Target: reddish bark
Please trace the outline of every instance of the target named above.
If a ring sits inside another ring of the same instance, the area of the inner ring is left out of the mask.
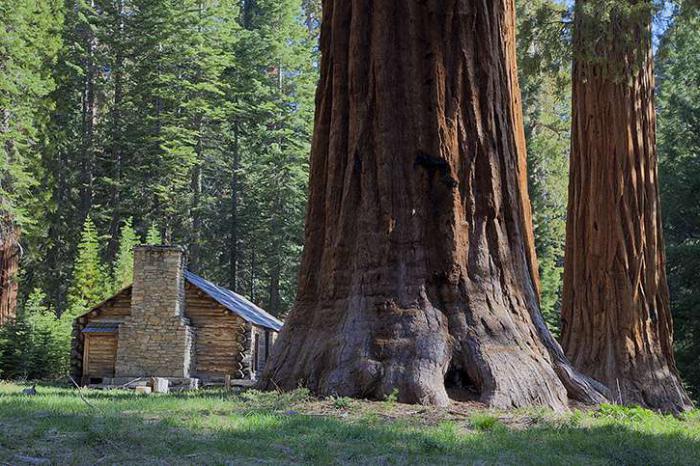
[[[398,388],[400,401],[447,404],[446,380],[475,391],[483,402],[500,407],[543,405],[562,410],[567,405],[567,393],[587,402],[604,400],[592,381],[573,372],[542,320],[537,304],[537,280],[530,213],[525,181],[524,142],[514,51],[514,14],[512,0],[477,2],[462,0],[408,0],[401,2],[361,0],[327,0],[323,2],[322,57],[311,165],[310,195],[298,297],[270,358],[261,382],[261,387],[291,389],[303,384],[318,394],[381,398]]]
[[[20,230],[16,225],[12,216],[9,213],[5,212],[0,215],[0,326],[1,326],[15,319],[16,315],[18,288],[17,275],[19,267],[20,252],[19,241]]]
[[[600,17],[587,15],[582,9],[586,1],[578,1],[575,23],[576,56],[573,78],[573,134],[562,318],[563,347],[576,368],[606,384],[617,401],[668,411],[681,411],[691,406],[677,374],[672,349],[672,327],[659,206],[655,121],[653,59],[651,49],[651,13],[629,16],[614,12],[610,24],[601,32]],[[630,5],[641,6],[639,1],[629,1]]]

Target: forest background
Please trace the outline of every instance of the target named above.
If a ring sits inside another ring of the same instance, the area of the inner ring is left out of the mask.
[[[189,247],[189,269],[242,294],[282,318],[294,300],[303,233],[318,57],[320,0],[15,0],[0,3],[0,184],[3,238],[17,236],[21,249],[18,319],[0,330],[0,377],[56,378],[66,373],[71,319],[129,283],[132,272],[132,247],[139,243],[177,243]],[[691,0],[658,2],[654,33],[657,84],[658,128],[662,204],[678,366],[692,393],[700,394],[700,190],[700,11]],[[558,333],[564,250],[571,120],[571,4],[556,0],[517,0],[518,54],[528,148],[529,181],[542,286],[542,311],[553,333]]]

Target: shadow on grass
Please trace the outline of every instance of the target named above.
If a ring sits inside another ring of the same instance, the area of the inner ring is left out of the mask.
[[[484,432],[465,431],[464,424],[445,422],[437,426],[429,427],[403,422],[386,422],[369,419],[350,421],[293,416],[289,417],[261,418],[240,426],[212,430],[207,432],[185,429],[180,435],[197,439],[195,443],[180,444],[183,455],[197,455],[215,451],[222,458],[242,458],[322,464],[380,464],[384,463],[397,464],[418,463],[431,464],[470,463],[505,464],[628,464],[633,465],[678,464],[697,465],[700,460],[700,442],[679,432],[654,434],[640,432],[629,427],[617,425],[599,426],[589,428],[569,427],[558,428],[542,427],[516,431],[502,427]]]
[[[68,399],[79,399],[81,395],[86,399],[91,400],[132,401],[140,397],[133,390],[125,389],[95,390],[97,389],[84,389],[79,392],[75,387],[63,384],[42,383],[36,385],[37,392],[39,396],[47,396]],[[175,391],[167,394],[167,397],[173,400],[182,400],[197,399],[206,400],[239,399],[244,390],[225,391],[224,389],[212,388],[208,388],[194,391]],[[28,383],[17,386],[20,387],[11,393],[0,393],[0,398],[15,399],[19,400],[28,398],[22,393],[22,389],[30,387],[34,384]]]
[[[92,464],[98,459],[109,463],[230,464],[270,463],[275,464],[474,464],[628,464],[632,465],[677,464],[696,465],[700,460],[700,442],[696,425],[692,432],[683,421],[665,418],[642,425],[611,419],[591,419],[592,425],[586,427],[573,420],[557,425],[543,423],[525,430],[510,430],[499,424],[482,431],[471,430],[469,422],[444,422],[436,426],[419,425],[417,419],[391,422],[372,415],[357,419],[343,419],[302,415],[284,415],[253,409],[243,415],[235,410],[243,406],[237,403],[212,403],[205,406],[220,406],[216,411],[201,408],[189,410],[187,405],[171,412],[149,411],[159,401],[152,398],[135,399],[133,395],[90,392],[90,399],[116,403],[113,410],[100,413],[81,407],[63,408],[61,397],[70,397],[72,393],[63,391],[44,398],[20,399],[21,395],[9,394],[0,407],[0,460],[15,465],[18,455],[46,458],[57,464]],[[221,398],[221,393],[186,395],[193,399]],[[168,403],[178,402],[178,397],[161,398]],[[46,404],[55,406],[46,412]]]

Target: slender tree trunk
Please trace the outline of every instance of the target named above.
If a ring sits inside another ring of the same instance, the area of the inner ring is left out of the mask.
[[[269,301],[267,309],[272,315],[279,316],[281,312],[280,278],[280,270],[278,258],[274,258],[272,268],[270,273],[269,294]]]
[[[112,213],[109,228],[110,238],[107,257],[112,262],[116,256],[118,249],[120,227],[122,218],[120,205],[121,199],[123,164],[123,153],[124,131],[122,117],[122,109],[124,94],[124,26],[124,0],[118,0],[115,7],[116,23],[115,29],[119,37],[118,48],[116,52],[114,67],[112,71],[114,83],[114,94],[112,111],[111,144],[112,166],[112,176],[111,197],[110,201]]]
[[[80,206],[79,212],[81,224],[89,212],[92,206],[94,191],[95,156],[94,151],[94,133],[96,124],[97,114],[95,81],[97,72],[95,62],[96,39],[94,33],[86,25],[83,29],[83,37],[86,50],[85,75],[83,83],[82,106],[82,134],[81,167]],[[95,8],[94,1],[91,1],[91,8]]]
[[[189,265],[192,271],[198,273],[200,268],[201,256],[201,252],[202,230],[204,225],[202,211],[202,165],[204,162],[204,144],[203,140],[204,122],[204,117],[201,112],[197,112],[193,119],[193,126],[197,136],[197,142],[195,148],[196,162],[192,170],[192,178],[191,182],[192,194],[192,206],[191,210],[192,226],[191,240],[189,254]],[[203,11],[203,6],[202,1],[197,2],[198,16],[197,34],[203,33],[201,27]],[[199,84],[202,79],[202,70],[198,68],[195,76],[194,83]],[[198,90],[192,97],[194,98],[201,97],[200,93]]]
[[[256,7],[256,0],[243,0],[242,5],[242,12],[241,10],[243,28],[247,29],[251,29],[252,25],[252,20],[256,13],[255,11]]]
[[[281,305],[280,282],[282,270],[281,268],[282,240],[284,234],[283,227],[280,217],[282,214],[283,208],[279,184],[284,183],[284,179],[274,182],[275,186],[271,223],[272,238],[270,246],[271,258],[270,256],[271,263],[269,280],[268,297],[269,299],[267,308],[274,316],[281,316]]]
[[[201,257],[201,235],[203,226],[202,211],[202,165],[203,161],[201,151],[201,140],[197,145],[197,155],[198,163],[193,167],[192,176],[192,235],[191,239],[189,259],[188,263],[191,269],[195,272],[199,272]]]
[[[655,123],[653,59],[651,48],[651,12],[649,3],[631,0],[627,6],[633,8],[634,15],[613,11],[610,22],[601,26],[599,15],[592,15],[583,9],[590,1],[579,0],[576,7],[575,30],[576,57],[573,76],[573,133],[562,317],[562,340],[566,353],[576,368],[606,384],[618,402],[640,405],[665,411],[681,411],[691,406],[677,374],[672,348],[672,324],[665,270],[665,259],[659,205]]]
[[[256,258],[256,249],[254,243],[251,246],[251,253],[250,276],[250,299],[252,302],[256,302],[256,276],[257,272],[256,267],[257,267]]]
[[[525,180],[524,149],[515,62],[513,1],[411,0],[400,2],[373,2],[366,0],[325,0],[323,6],[322,57],[311,165],[310,195],[298,297],[275,346],[260,386],[291,389],[303,384],[318,394],[381,398],[398,388],[401,401],[446,405],[448,388],[472,389],[484,403],[498,407],[541,405],[563,410],[568,394],[584,401],[605,400],[592,381],[574,372],[544,325],[538,308],[532,237]]]
[[[53,239],[48,248],[46,262],[47,269],[52,271],[54,278],[50,283],[48,294],[55,307],[57,316],[61,317],[67,306],[67,292],[70,281],[70,270],[66,265],[65,257],[68,253],[67,241],[63,226],[69,221],[67,212],[70,212],[69,190],[66,172],[62,169],[67,163],[68,157],[64,151],[60,149],[56,153],[56,160],[52,165],[54,177],[52,192],[52,201],[55,206],[54,212],[51,213],[47,237]]]
[[[238,207],[239,201],[239,185],[238,172],[240,168],[239,128],[237,123],[234,123],[233,130],[234,134],[234,138],[232,150],[231,185],[230,225],[229,248],[229,286],[231,290],[237,291],[238,283],[237,277],[238,275],[239,251]]]
[[[272,182],[272,192],[273,196],[270,227],[272,232],[271,251],[271,264],[270,273],[268,310],[275,316],[281,316],[281,295],[280,291],[282,244],[284,237],[284,228],[282,217],[284,210],[284,202],[282,188],[287,182],[287,168],[283,162],[276,167],[277,176]],[[284,160],[284,154],[287,149],[282,129],[284,124],[283,119],[282,102],[280,102],[278,121],[274,126],[279,135],[277,141],[281,157],[277,160]],[[281,100],[284,91],[283,70],[283,64],[280,58],[276,67],[278,96]]]

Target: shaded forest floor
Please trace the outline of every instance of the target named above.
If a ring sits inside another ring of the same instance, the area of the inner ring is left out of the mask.
[[[83,391],[83,400],[75,389],[38,386],[38,395],[30,397],[21,394],[24,385],[0,382],[0,464],[231,464],[522,464],[608,465],[700,464],[700,412],[696,411],[679,418],[658,415],[641,409],[604,406],[594,411],[575,410],[561,415],[544,410],[492,411],[471,403],[455,403],[448,409],[403,405],[393,401],[375,402],[356,401],[344,398],[315,400],[302,391],[289,394],[246,392],[238,394],[212,390],[186,394],[142,396],[125,391]]]

